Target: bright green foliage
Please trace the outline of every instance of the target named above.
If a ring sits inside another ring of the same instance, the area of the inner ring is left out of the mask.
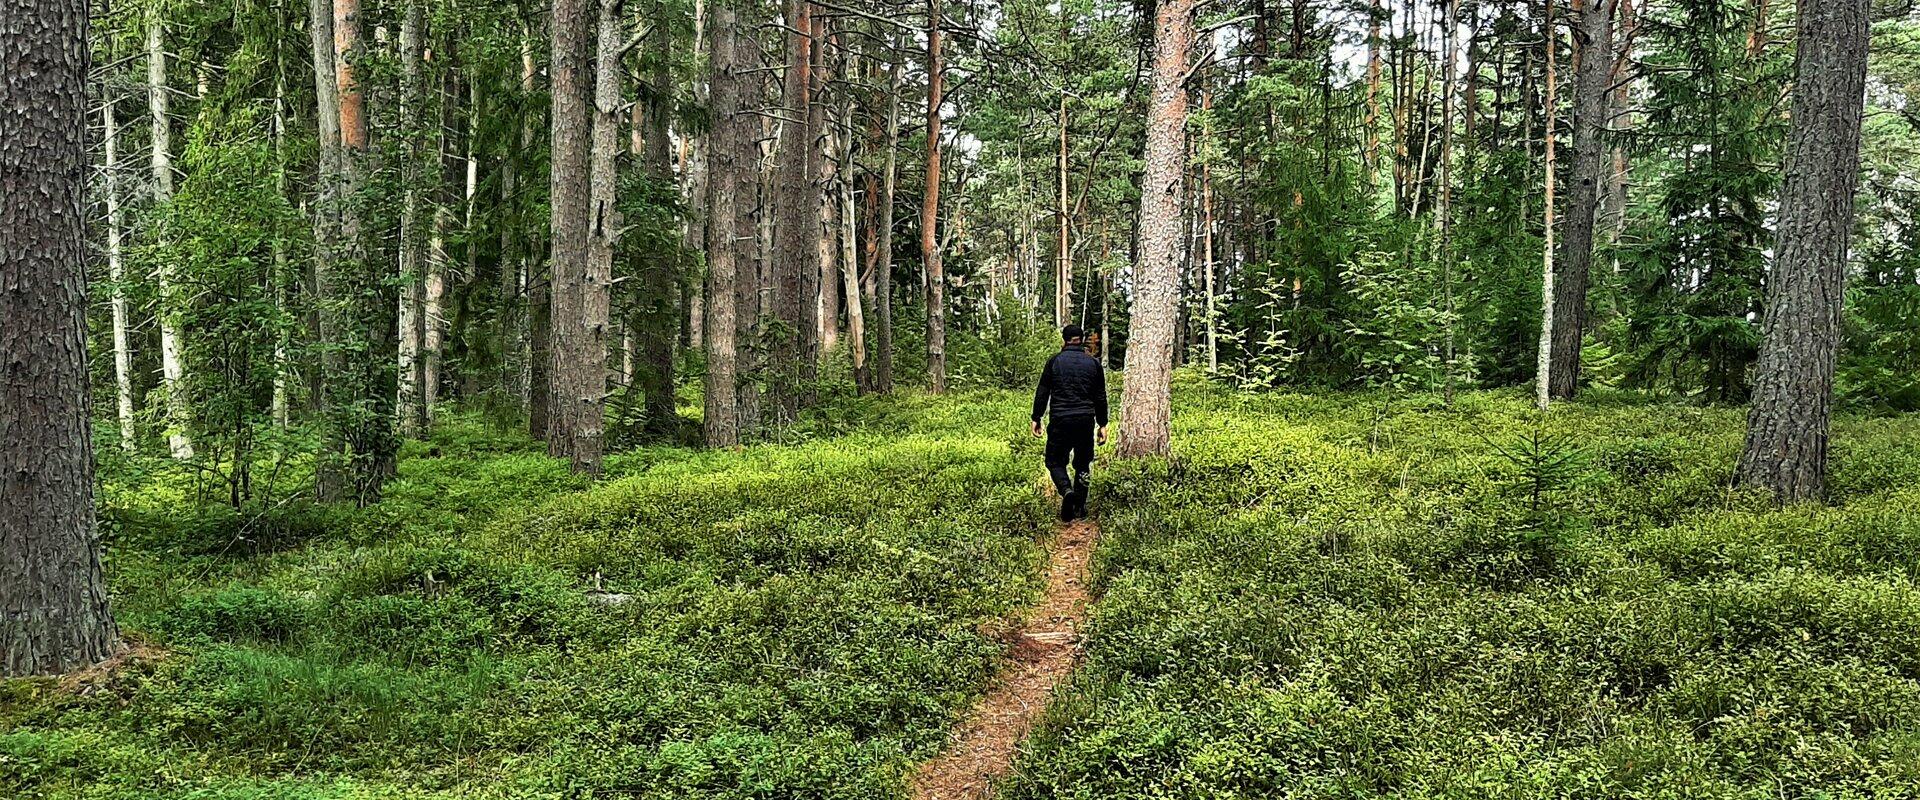
[[[1920,514],[1920,428],[1913,419],[1840,419],[1833,506],[1776,511],[1766,499],[1726,490],[1743,426],[1740,411],[1657,404],[1615,393],[1560,407],[1542,423],[1520,393],[1464,393],[1448,408],[1435,397],[1399,402],[1383,421],[1369,397],[1223,394],[1190,384],[1177,399],[1173,461],[1130,468],[1105,485],[1097,580],[1103,588],[1085,664],[1025,757],[1006,797],[1605,798],[1909,797],[1920,783]]]
[[[106,692],[73,695],[33,681],[0,685],[0,796],[120,798],[599,797],[875,797],[898,793],[910,766],[943,742],[948,719],[982,688],[1002,646],[978,627],[1028,603],[1038,585],[1035,535],[1046,528],[1035,480],[1038,447],[1022,433],[1023,398],[1008,394],[965,394],[949,399],[842,405],[798,433],[807,443],[730,452],[647,449],[609,458],[610,479],[591,490],[529,443],[456,419],[409,448],[382,502],[362,510],[285,505],[251,512],[193,509],[185,482],[165,477],[127,485],[108,477],[109,573],[122,626],[167,654],[123,673]]]

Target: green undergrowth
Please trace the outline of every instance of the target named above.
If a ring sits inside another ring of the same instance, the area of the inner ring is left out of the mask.
[[[1174,460],[1120,471],[1095,498],[1105,510],[1095,573],[1101,589],[1086,662],[1024,754],[1007,798],[1900,798],[1920,795],[1920,417],[1838,420],[1831,505],[1776,510],[1763,498],[1729,489],[1744,413],[1605,394],[1558,407],[1542,422],[1519,393],[1461,393],[1450,408],[1433,397],[1234,395],[1186,383],[1176,395]]]
[[[0,796],[28,798],[420,798],[765,797],[866,798],[899,794],[910,766],[935,751],[954,715],[982,690],[1002,648],[981,626],[1030,602],[1039,588],[1039,534],[1049,528],[1018,398],[1001,393],[840,403],[794,430],[791,443],[720,452],[660,447],[610,456],[606,480],[589,488],[532,443],[463,416],[442,425],[431,442],[410,443],[385,501],[362,511],[283,500],[238,512],[192,503],[187,478],[162,471],[132,479],[107,475],[103,499],[109,585],[124,630],[165,656],[136,662],[105,685],[75,693],[42,681],[0,682]]]

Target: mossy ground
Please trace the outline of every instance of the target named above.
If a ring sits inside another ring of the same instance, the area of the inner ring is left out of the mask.
[[[1556,408],[1543,424],[1520,393],[1466,393],[1448,408],[1436,398],[1241,396],[1187,385],[1178,393],[1174,461],[1111,475],[1102,494],[1104,538],[1095,571],[1106,592],[1096,608],[1088,659],[1034,741],[1006,795],[1013,798],[1885,798],[1920,797],[1920,418],[1842,419],[1837,427],[1832,506],[1775,511],[1765,498],[1728,489],[1744,426],[1742,409],[1703,409],[1606,394]],[[1535,503],[1535,473],[1523,442],[1536,432],[1564,458]]]
[[[37,680],[0,684],[0,796],[25,798],[754,797],[870,798],[899,792],[914,764],[936,751],[949,723],[983,687],[1002,649],[980,626],[1026,605],[1038,590],[1039,536],[1049,528],[1017,402],[999,394],[844,405],[794,435],[796,443],[719,453],[659,447],[610,458],[609,479],[589,489],[527,441],[459,418],[408,450],[385,502],[363,511],[318,508],[293,501],[242,514],[192,504],[185,477],[163,473],[106,482],[109,581],[124,629],[167,654],[127,669],[103,690],[80,696]]]
[[[1560,407],[1541,423],[1519,393],[1462,393],[1449,408],[1434,397],[1236,395],[1182,379],[1171,463],[1099,467],[1098,602],[1086,660],[1017,764],[1008,797],[1595,798],[1909,798],[1920,788],[1920,417],[1840,419],[1830,506],[1783,510],[1729,487],[1743,413],[1602,394]],[[286,502],[236,515],[194,503],[185,475],[109,469],[103,494],[110,585],[123,627],[165,656],[136,663],[91,693],[66,692],[45,681],[0,682],[0,796],[30,798],[861,798],[899,796],[913,765],[935,753],[952,721],[985,686],[1002,648],[980,628],[1034,599],[1048,514],[1018,392],[836,404],[781,443],[725,453],[654,447],[611,457],[608,480],[589,489],[526,440],[460,417],[409,450],[385,503],[359,512]]]

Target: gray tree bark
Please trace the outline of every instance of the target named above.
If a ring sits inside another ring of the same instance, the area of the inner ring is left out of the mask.
[[[903,80],[901,64],[896,59],[889,70],[889,83],[886,152],[879,206],[879,221],[875,232],[877,257],[874,269],[876,321],[875,389],[882,394],[892,393],[894,379],[893,260],[893,238],[897,175],[897,154],[900,136],[901,95]]]
[[[926,177],[921,216],[921,250],[927,289],[927,346],[930,389],[936,395],[946,390],[946,311],[945,306],[946,278],[937,236],[941,181],[941,108],[943,104],[943,62],[940,0],[927,0],[928,17],[927,38],[928,105],[926,118],[927,136]]]
[[[0,319],[0,663],[0,677],[64,673],[106,660],[117,648],[117,630],[108,607],[95,520],[86,344],[86,224],[88,9],[84,0],[0,0],[0,129],[0,175],[6,176],[0,207]]]
[[[1170,401],[1181,250],[1181,216],[1186,155],[1185,126],[1188,103],[1185,80],[1194,39],[1193,0],[1161,0],[1156,9],[1153,63],[1139,229],[1139,256],[1135,267],[1122,403],[1122,416],[1118,452],[1123,457],[1166,455],[1170,449]]]
[[[402,160],[402,205],[399,226],[398,264],[399,282],[397,367],[398,371],[397,415],[402,436],[417,437],[426,429],[426,413],[422,398],[425,374],[422,352],[425,333],[425,287],[423,276],[424,239],[420,225],[422,140],[426,132],[419,129],[423,90],[421,78],[423,7],[419,0],[408,0],[405,5],[400,38],[402,81],[400,97],[400,121],[405,139]]]
[[[1603,202],[1609,156],[1606,137],[1611,110],[1610,93],[1613,62],[1613,18],[1616,0],[1576,0],[1574,36],[1579,62],[1575,76],[1575,97],[1572,178],[1564,221],[1562,251],[1556,268],[1553,334],[1551,344],[1550,397],[1567,400],[1577,393],[1581,367],[1580,358],[1588,308],[1587,298],[1598,214]]]
[[[1869,31],[1869,0],[1799,0],[1795,92],[1776,245],[1748,433],[1737,473],[1741,484],[1769,489],[1782,503],[1816,499],[1824,492],[1835,365],[1839,343],[1845,277],[1857,186]]]
[[[623,224],[617,205],[619,139],[623,93],[621,60],[624,31],[619,0],[598,0],[597,36],[595,50],[595,74],[589,166],[590,209],[585,280],[581,294],[581,312],[590,347],[580,380],[589,393],[602,398],[607,394],[607,336],[611,323],[611,289],[614,254]],[[584,463],[583,473],[599,476],[604,437],[604,413],[597,408],[579,419],[576,464]]]

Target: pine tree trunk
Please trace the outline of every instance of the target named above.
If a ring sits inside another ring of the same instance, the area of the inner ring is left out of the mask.
[[[109,658],[117,648],[117,630],[108,606],[95,519],[86,343],[86,222],[88,9],[82,0],[4,0],[0,28],[0,174],[7,177],[0,208],[0,318],[0,405],[8,420],[0,426],[0,566],[0,678],[72,672]]]
[[[773,270],[776,292],[774,316],[782,330],[772,331],[770,356],[775,374],[769,390],[779,409],[778,425],[790,422],[797,416],[807,379],[804,365],[818,331],[814,314],[816,290],[809,276],[817,277],[820,270],[816,231],[818,197],[813,184],[817,174],[810,126],[812,50],[811,4],[806,0],[788,0],[788,56],[782,92],[782,115],[778,142],[777,219],[773,232]]]
[[[1123,392],[1121,429],[1118,448],[1121,457],[1165,455],[1170,451],[1170,393],[1179,300],[1180,220],[1186,157],[1185,126],[1188,100],[1184,83],[1194,40],[1193,0],[1161,0],[1156,9],[1153,62],[1139,228],[1139,257],[1136,263]]]
[[[177,297],[172,263],[164,258],[156,271],[158,293],[156,315],[160,331],[163,385],[167,413],[166,427],[170,453],[175,459],[192,459],[195,453],[191,435],[191,402],[185,376],[184,341],[179,316],[183,300]],[[148,94],[152,133],[150,147],[154,202],[157,207],[163,207],[171,201],[173,192],[173,171],[171,160],[169,96],[161,5],[156,2],[150,10],[147,25]],[[157,234],[164,240],[167,234],[164,228]]]
[[[1379,121],[1381,114],[1380,89],[1382,70],[1382,50],[1383,46],[1382,29],[1386,13],[1382,7],[1382,0],[1371,0],[1368,17],[1369,21],[1367,44],[1368,52],[1365,133],[1365,163],[1366,175],[1369,186],[1376,186],[1379,148]]]
[[[748,238],[740,235],[747,220],[740,212],[739,188],[752,173],[752,119],[743,113],[745,80],[740,76],[737,15],[731,3],[720,0],[707,6],[712,19],[707,27],[711,65],[709,100],[714,117],[708,148],[705,248],[708,262],[706,319],[703,331],[707,364],[703,428],[706,445],[715,449],[739,445],[737,350],[738,317],[736,312],[742,245]]]
[[[554,0],[551,18],[551,60],[552,132],[550,182],[551,368],[552,402],[548,441],[550,455],[568,460],[575,471],[593,473],[599,463],[598,440],[587,435],[598,427],[586,418],[602,413],[603,394],[592,385],[604,380],[605,332],[586,326],[590,273],[588,245],[591,204],[590,180],[591,119],[589,100],[594,82],[589,51],[594,41],[590,0]]]
[[[1580,56],[1576,71],[1573,169],[1561,256],[1556,266],[1554,312],[1549,393],[1558,400],[1574,397],[1579,385],[1581,348],[1586,322],[1587,297],[1596,226],[1607,166],[1608,149],[1605,134],[1610,107],[1609,96],[1613,49],[1612,22],[1615,0],[1575,0],[1575,42]]]
[[[1870,9],[1867,0],[1803,0],[1799,1],[1795,93],[1780,206],[1775,262],[1770,275],[1763,344],[1756,371],[1754,398],[1738,474],[1741,484],[1769,489],[1781,503],[1818,499],[1824,492],[1834,373],[1839,342],[1845,278],[1858,177]]]
[[[927,0],[928,17],[927,38],[928,106],[926,122],[927,130],[926,181],[921,216],[921,248],[927,286],[927,340],[930,389],[935,394],[943,393],[947,387],[946,363],[945,274],[937,237],[941,181],[941,108],[943,104],[942,0]]]
[[[309,338],[316,343],[324,343],[321,309],[317,299],[322,296],[321,288],[331,281],[336,255],[339,221],[339,185],[340,137],[331,0],[309,0],[309,31],[316,98],[317,159],[315,177],[316,195],[313,205],[313,257],[305,289],[308,296],[307,327]],[[308,401],[312,410],[324,413],[326,397],[326,371],[323,365],[309,363],[308,368]]]

